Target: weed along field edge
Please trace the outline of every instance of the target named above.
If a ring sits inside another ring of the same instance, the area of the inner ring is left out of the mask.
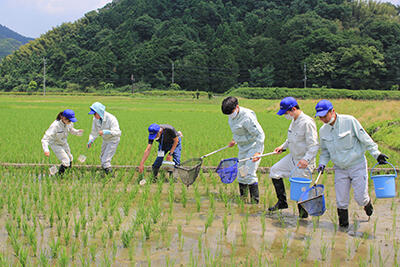
[[[150,182],[150,171],[140,175],[135,168],[117,168],[112,176],[104,176],[100,168],[73,168],[81,154],[86,156],[85,165],[100,165],[101,141],[97,139],[89,151],[87,146],[93,115],[88,115],[90,105],[97,100],[106,106],[106,110],[117,117],[122,134],[120,143],[112,161],[113,165],[125,165],[138,166],[148,142],[148,128],[151,123],[171,124],[182,133],[182,160],[199,157],[227,145],[232,138],[227,116],[221,113],[221,98],[205,99],[179,98],[155,98],[60,96],[0,96],[0,110],[4,126],[0,132],[1,153],[0,163],[32,163],[37,165],[22,167],[0,166],[0,266],[202,266],[294,266],[322,265],[398,266],[400,260],[399,179],[395,179],[397,192],[394,198],[376,198],[372,180],[368,179],[368,189],[375,211],[370,219],[356,203],[351,192],[349,211],[350,227],[345,231],[339,227],[335,200],[334,179],[332,172],[324,173],[318,182],[326,187],[324,192],[326,211],[322,216],[299,219],[296,201],[288,200],[289,208],[270,214],[267,208],[276,202],[276,194],[268,173],[258,171],[260,198],[260,204],[252,204],[240,198],[237,180],[230,184],[224,184],[213,170],[201,170],[195,182],[188,187],[162,170],[157,181]],[[380,150],[390,157],[389,161],[398,169],[400,159],[396,139],[399,135],[379,134],[388,129],[380,123],[399,120],[399,101],[372,101],[332,100],[338,114],[350,114],[357,118],[372,136],[376,135]],[[52,150],[49,158],[44,156],[40,140],[59,112],[71,108],[78,120],[73,126],[84,131],[83,136],[69,136],[68,140],[74,159],[72,167],[63,177],[49,176],[49,167],[38,164],[60,165]],[[239,99],[239,105],[254,110],[266,136],[264,153],[269,152],[284,142],[290,122],[275,114],[279,109],[279,100],[257,100]],[[237,156],[238,150],[235,146],[204,159],[203,167],[215,167],[223,159]],[[300,107],[307,115],[314,116],[316,100],[299,100]],[[260,167],[270,167],[285,155],[275,155],[262,158]],[[153,146],[146,166],[150,166],[158,154]],[[371,168],[377,162],[367,153],[368,164]],[[286,191],[289,199],[290,185],[289,179],[284,179]],[[149,182],[142,184],[138,183],[144,178]],[[323,124],[316,119],[318,129]]]

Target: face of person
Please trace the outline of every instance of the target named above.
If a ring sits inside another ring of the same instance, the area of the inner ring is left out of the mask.
[[[320,120],[325,123],[329,123],[334,115],[334,109],[330,110],[325,116],[319,116]]]
[[[61,119],[64,124],[69,124],[72,122],[70,120],[65,117],[62,117]]]
[[[100,118],[99,114],[95,113],[94,116],[96,119],[100,119],[101,117]]]

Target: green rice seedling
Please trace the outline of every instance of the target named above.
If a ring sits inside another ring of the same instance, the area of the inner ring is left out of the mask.
[[[68,228],[70,220],[70,216],[65,216],[64,219],[65,228]]]
[[[264,238],[266,229],[266,211],[264,210],[261,215],[260,218],[261,225],[262,229],[262,238]]]
[[[84,215],[82,215],[79,219],[80,228],[83,230],[86,230],[87,220],[86,216]]]
[[[71,257],[72,261],[75,261],[75,257],[76,253],[78,250],[78,246],[76,241],[74,242],[72,242],[71,247]]]
[[[211,193],[207,196],[209,196],[210,208],[211,209],[215,211],[215,201],[214,197]]]
[[[91,244],[89,247],[90,256],[93,263],[95,261],[97,252],[96,249],[97,245],[96,247],[96,244]]]
[[[279,210],[278,209],[277,216],[282,228],[285,228],[286,223],[283,215],[281,211]]]
[[[81,224],[80,223],[78,219],[74,218],[74,234],[75,238],[78,238],[79,237],[80,229]]]
[[[103,248],[106,248],[107,244],[107,232],[105,231],[104,230],[101,236],[101,240],[103,245]]]
[[[64,235],[63,235],[65,243],[65,246],[68,246],[70,241],[71,235],[70,231],[68,230],[70,229],[66,229],[64,232]]]
[[[377,217],[374,222],[374,229],[373,227],[374,231],[373,229],[374,236],[376,236],[376,232],[378,219]]]
[[[389,255],[387,255],[384,259],[381,252],[381,249],[378,250],[379,262],[379,266],[386,266],[386,263],[389,257]]]
[[[103,208],[102,211],[103,222],[107,222],[108,220],[109,210],[105,208]]]
[[[201,195],[198,189],[197,182],[194,187],[194,196],[196,203],[196,208],[197,212],[200,212],[201,206]]]
[[[49,244],[51,255],[52,258],[57,258],[58,253],[59,251],[60,243],[58,239],[52,239],[50,243]]]
[[[114,232],[113,226],[110,224],[108,224],[107,229],[108,234],[108,238],[111,240],[113,238]]]
[[[154,224],[156,224],[158,221],[161,215],[161,211],[160,202],[159,200],[155,200],[154,199],[153,204],[150,209],[150,217],[151,217]]]
[[[213,209],[209,209],[209,212],[206,220],[205,227],[205,234],[210,226],[211,226],[214,219],[214,211]]]
[[[89,267],[89,263],[87,258],[82,255],[80,257],[80,263],[82,267]]]
[[[21,247],[17,255],[19,263],[20,263],[23,267],[28,266],[28,250],[23,248],[24,247]]]
[[[288,234],[283,240],[282,243],[282,249],[281,247],[282,254],[282,258],[285,258],[286,255],[288,250],[289,236]]]
[[[228,221],[228,213],[229,212],[225,211],[223,219],[224,234],[225,236],[227,235],[227,231],[229,226]]]
[[[369,247],[369,263],[372,263],[374,255],[375,249],[374,245],[373,244],[372,242]]]
[[[328,247],[329,246],[325,243],[324,242],[320,248],[321,257],[322,261],[326,261],[327,255]]]
[[[114,213],[113,217],[113,221],[115,228],[115,230],[118,231],[120,230],[120,226],[122,222],[121,214],[117,211],[115,212]]]
[[[188,225],[189,225],[191,220],[193,216],[193,211],[189,212],[191,213],[186,214],[186,220],[185,224]]]
[[[146,240],[150,239],[150,237],[152,230],[152,224],[150,220],[148,218],[143,224],[143,231],[145,235]]]
[[[58,265],[64,267],[68,266],[69,264],[69,258],[66,250],[66,246],[65,248],[64,246],[60,253],[58,260]]]
[[[47,254],[46,256],[45,252],[41,251],[39,257],[39,264],[41,267],[45,267],[49,266],[49,261],[48,263]]]
[[[306,260],[309,254],[311,243],[312,237],[310,236],[306,236],[305,239],[305,243],[303,255],[303,260]]]
[[[27,233],[27,235],[28,241],[32,249],[33,253],[33,254],[36,258],[37,252],[37,240],[35,228],[30,228]]]
[[[113,240],[112,247],[112,256],[114,262],[115,260],[118,248],[117,244],[115,240]]]
[[[198,249],[200,256],[202,253],[202,248],[203,250],[202,241],[202,233],[200,233],[198,239]]]
[[[84,231],[82,237],[82,243],[84,248],[86,248],[88,244],[88,235],[87,231]]]
[[[183,207],[186,208],[187,200],[187,191],[186,187],[182,182],[181,197],[182,197],[181,200]]]
[[[247,240],[247,236],[248,222],[248,218],[249,214],[247,211],[246,215],[240,223],[241,227],[241,232],[243,244],[245,247]]]
[[[177,228],[178,232],[178,236],[179,248],[180,252],[183,248],[184,242],[184,239],[182,233],[182,225],[178,224]]]
[[[130,231],[129,230],[127,231],[123,231],[121,235],[121,240],[123,244],[124,249],[125,248],[129,248],[131,244],[132,235]]]
[[[57,236],[60,237],[61,237],[63,225],[62,221],[58,221],[57,224],[56,228],[57,232]]]

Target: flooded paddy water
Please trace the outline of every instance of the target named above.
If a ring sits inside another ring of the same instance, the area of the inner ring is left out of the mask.
[[[53,266],[179,266],[333,266],[348,265],[369,266],[398,266],[400,260],[399,251],[400,243],[399,192],[395,198],[385,199],[376,199],[371,179],[369,189],[374,207],[374,214],[369,219],[363,209],[356,204],[352,195],[349,210],[350,226],[347,230],[339,228],[337,215],[332,173],[324,174],[319,181],[325,185],[326,211],[322,216],[299,219],[296,202],[288,200],[289,208],[272,214],[267,211],[268,207],[276,202],[275,192],[268,174],[259,174],[260,204],[249,204],[239,199],[237,182],[227,185],[223,184],[215,173],[201,173],[195,183],[188,188],[178,181],[172,179],[139,185],[138,181],[142,179],[133,171],[117,170],[114,177],[104,177],[96,170],[73,170],[62,178],[42,176],[47,168],[1,168],[0,176],[0,266],[30,265]],[[289,200],[290,185],[286,178],[286,190]],[[399,190],[398,178],[396,183]]]

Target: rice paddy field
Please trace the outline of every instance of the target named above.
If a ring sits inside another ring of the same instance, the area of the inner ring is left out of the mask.
[[[88,157],[84,164],[98,165],[102,140],[97,140],[90,151],[86,147],[93,117],[87,114],[92,103],[98,100],[107,106],[106,110],[117,117],[122,131],[121,141],[112,164],[138,166],[147,143],[147,127],[152,123],[168,123],[183,133],[182,160],[204,155],[226,145],[232,137],[225,115],[220,112],[221,98],[195,100],[190,98],[157,98],[46,96],[0,96],[0,112],[3,125],[0,132],[0,163],[33,163],[37,166],[17,167],[0,167],[0,266],[243,266],[355,266],[398,266],[400,260],[399,249],[400,245],[399,192],[395,198],[376,199],[372,179],[369,179],[369,190],[374,206],[374,213],[369,219],[351,196],[349,211],[350,227],[346,231],[338,227],[333,176],[331,172],[325,173],[318,182],[325,186],[326,212],[323,216],[298,219],[297,202],[289,200],[289,208],[273,214],[268,213],[267,208],[276,202],[275,192],[267,172],[259,172],[260,204],[250,204],[238,197],[238,183],[223,184],[212,170],[201,172],[195,183],[188,188],[163,172],[156,183],[138,184],[140,178],[135,168],[117,168],[113,177],[105,177],[97,168],[79,168],[80,162],[74,162],[74,168],[62,177],[48,177],[49,166],[60,165],[52,152],[49,159],[44,156],[40,141],[44,133],[60,111],[69,108],[75,111],[78,120],[74,128],[85,130],[83,137],[69,136],[69,144],[76,160],[80,154]],[[265,152],[270,152],[285,140],[289,121],[275,114],[279,107],[279,100],[255,100],[239,99],[240,105],[254,110],[266,135]],[[338,113],[354,115],[365,127],[380,121],[399,119],[399,101],[369,101],[335,100],[333,104]],[[235,147],[206,158],[202,166],[216,166],[222,158],[235,157],[238,151]],[[400,160],[399,152],[390,148],[385,142],[378,142],[381,151],[390,156],[390,161],[398,168]],[[306,114],[313,115],[317,100],[300,100],[299,104]],[[263,158],[260,167],[270,167],[284,155]],[[145,165],[150,166],[156,155],[155,148]],[[377,162],[367,153],[369,167]],[[290,183],[285,179],[286,191],[289,199]],[[397,178],[396,185],[399,190],[399,183]],[[317,121],[318,128],[322,125]]]

